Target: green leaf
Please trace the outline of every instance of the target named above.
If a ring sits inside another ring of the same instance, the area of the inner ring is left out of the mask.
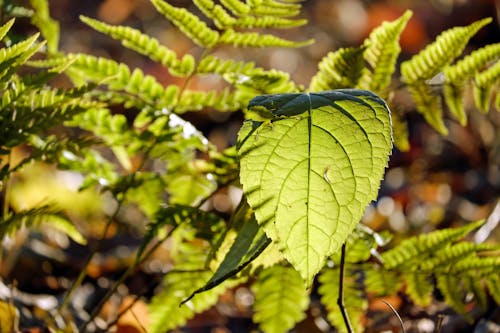
[[[295,326],[295,324],[305,318],[304,312],[307,308],[309,303],[309,296],[303,285],[300,275],[292,267],[274,266],[263,271],[256,282],[252,287],[255,297],[254,308],[255,312],[253,320],[258,323],[261,329],[265,332],[275,333],[286,332]]]
[[[238,273],[262,253],[263,250],[270,244],[270,240],[259,227],[254,218],[249,219],[251,220],[246,221],[239,231],[237,236],[222,262],[208,282],[202,287],[194,291],[183,303],[188,301],[197,294],[211,289],[217,286],[230,277]]]
[[[392,147],[390,114],[385,102],[371,92],[347,89],[315,93],[263,95],[256,98],[250,102],[249,107],[265,107],[276,117],[269,122],[246,121],[239,133],[239,151],[241,162],[240,178],[250,206],[254,209],[257,220],[263,227],[267,235],[279,246],[285,257],[309,284],[315,275],[323,266],[327,257],[338,250],[359,221],[367,204],[376,197],[381,179]]]

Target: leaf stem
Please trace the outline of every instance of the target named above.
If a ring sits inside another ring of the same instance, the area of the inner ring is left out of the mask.
[[[337,303],[339,307],[348,333],[352,333],[354,332],[347,313],[344,302],[344,289],[343,291],[344,277],[345,256],[346,248],[346,243],[343,243],[341,250],[341,255],[339,273],[339,287],[338,294]]]

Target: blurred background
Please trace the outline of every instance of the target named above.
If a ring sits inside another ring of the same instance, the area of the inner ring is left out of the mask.
[[[482,229],[473,236],[479,239],[500,240],[499,228],[493,229],[500,216],[500,113],[494,110],[486,114],[475,111],[469,113],[469,124],[465,127],[450,119],[445,122],[451,133],[444,138],[427,125],[413,109],[409,96],[399,96],[400,104],[408,106],[404,113],[409,125],[411,149],[405,153],[394,149],[377,203],[368,206],[363,222],[375,230],[392,230],[398,237],[427,232],[439,228],[458,226],[470,221],[491,217],[491,228]],[[360,45],[370,32],[383,21],[396,19],[408,8],[414,13],[401,38],[402,53],[398,61],[403,61],[419,51],[445,29],[468,24],[485,17],[493,17],[493,22],[482,29],[471,41],[465,54],[487,44],[500,42],[500,0],[429,0],[407,1],[304,0],[301,17],[308,19],[309,25],[276,33],[292,40],[316,39],[315,44],[298,49],[217,49],[217,54],[235,59],[252,60],[262,67],[278,69],[290,73],[294,81],[306,87],[317,70],[317,64],[327,53],[340,47]],[[165,85],[177,82],[163,67],[123,47],[119,43],[97,32],[80,22],[79,15],[85,15],[112,24],[128,25],[157,38],[180,55],[187,53],[196,54],[201,52],[186,37],[161,16],[147,0],[120,0],[90,1],[58,0],[50,2],[51,16],[61,23],[60,49],[65,52],[82,52],[114,59],[152,75]],[[83,263],[79,261],[87,248],[72,243],[62,235],[51,234],[49,245],[38,236],[17,236],[3,245],[13,250],[2,268],[2,276],[9,281],[17,281],[18,287],[28,293],[56,294],[68,287]],[[47,188],[55,199],[73,206],[73,217],[86,235],[99,234],[106,212],[112,211],[112,204],[90,193],[75,193],[81,179],[73,173],[56,172],[49,166],[28,166],[17,180],[12,199],[19,203],[34,202],[47,195]],[[117,223],[110,232],[109,239],[97,261],[90,267],[87,288],[79,290],[82,302],[108,287],[132,259],[144,227],[140,216],[130,209],[124,223]],[[251,329],[249,291],[244,286],[222,297],[220,305],[195,318],[188,325],[188,332],[245,332]],[[235,144],[236,135],[243,120],[241,112],[227,113],[204,110],[184,115],[221,151]],[[396,296],[392,302],[411,325],[408,332],[433,332],[436,313],[446,311],[442,304],[428,310],[410,307],[402,296]],[[130,279],[125,295],[133,293],[160,276],[162,268],[154,261],[139,274]],[[222,213],[230,213],[237,203],[228,191],[212,198],[212,207]],[[225,84],[219,80],[209,76],[189,83],[192,89],[217,89]],[[297,328],[297,332],[330,332],[330,328],[317,324],[310,313],[308,319]],[[203,16],[190,1],[168,0],[172,5],[184,7]],[[368,326],[367,332],[383,332],[388,326],[373,319]],[[466,331],[469,327],[458,317],[448,332]],[[499,320],[500,314],[492,308],[492,321]],[[26,34],[31,29],[27,23]],[[469,101],[469,110],[474,104]]]

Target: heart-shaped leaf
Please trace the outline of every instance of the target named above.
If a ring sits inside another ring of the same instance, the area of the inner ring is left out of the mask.
[[[246,121],[239,132],[238,147],[240,158],[240,178],[250,206],[254,209],[257,220],[271,239],[278,244],[285,257],[299,272],[309,285],[315,275],[323,266],[327,257],[337,251],[359,221],[370,201],[376,198],[381,180],[392,148],[392,137],[390,113],[384,101],[371,92],[351,89],[312,93],[279,94],[258,96],[248,104],[250,109],[266,109],[274,118],[267,122]]]

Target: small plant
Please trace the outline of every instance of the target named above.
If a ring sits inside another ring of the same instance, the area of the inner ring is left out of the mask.
[[[400,50],[399,37],[412,15],[409,11],[393,22],[386,22],[374,30],[359,48],[342,48],[325,55],[307,89],[292,81],[288,73],[260,67],[253,62],[219,58],[214,51],[222,47],[302,47],[314,41],[291,41],[266,32],[268,28],[286,29],[308,23],[297,18],[302,6],[294,1],[195,0],[194,4],[208,18],[208,24],[187,9],[175,7],[163,0],[150,0],[160,14],[182,31],[199,49],[199,54],[179,55],[153,37],[127,26],[114,26],[82,15],[81,21],[167,68],[182,83],[163,86],[152,76],[111,59],[85,54],[65,54],[57,50],[56,28],[41,30],[51,42],[45,60],[29,60],[44,44],[36,44],[36,36],[2,50],[2,128],[9,128],[2,136],[1,154],[7,156],[1,173],[5,208],[0,227],[0,236],[17,231],[23,223],[31,225],[48,215],[63,216],[50,205],[23,211],[10,211],[8,179],[28,161],[42,160],[85,175],[82,187],[110,194],[115,204],[105,221],[101,242],[116,219],[127,207],[138,207],[147,225],[134,261],[80,324],[77,331],[86,331],[118,287],[168,239],[170,270],[164,274],[162,285],[149,302],[150,325],[147,332],[163,332],[183,325],[196,314],[214,306],[223,292],[243,283],[250,284],[255,297],[253,321],[265,332],[287,332],[304,318],[312,290],[318,291],[330,322],[341,331],[363,331],[362,313],[368,308],[368,295],[385,296],[403,290],[417,305],[430,305],[434,291],[439,290],[448,304],[466,316],[467,293],[481,306],[486,306],[487,294],[500,303],[498,246],[462,240],[483,221],[411,237],[389,248],[389,232],[377,233],[359,223],[367,205],[376,198],[394,141],[401,151],[409,148],[404,114],[393,98],[396,66]],[[447,135],[441,107],[442,99],[462,126],[468,121],[463,107],[463,90],[471,84],[479,111],[488,112],[492,99],[498,108],[500,99],[494,88],[500,77],[500,47],[496,44],[488,45],[455,62],[474,33],[492,20],[486,19],[446,31],[417,55],[400,64],[402,89],[408,90],[424,119],[442,135]],[[238,145],[219,152],[194,125],[183,119],[183,113],[209,109],[225,112],[243,111],[246,119],[238,135]],[[228,219],[201,208],[215,193],[230,186],[243,189],[242,200]],[[214,74],[224,81],[227,88],[210,91],[189,89],[193,79]],[[30,157],[13,167],[7,158],[14,147],[28,143],[33,150]],[[47,87],[49,76],[62,73],[68,76],[76,87],[66,90]],[[54,124],[83,133],[79,138],[62,140],[46,133]],[[69,301],[87,273],[84,269],[58,306],[58,313],[65,313]],[[78,242],[86,240],[68,220],[61,218],[57,224]],[[23,63],[42,70],[39,75],[26,77],[14,73]],[[429,88],[429,80],[441,77],[443,98]],[[71,329],[70,320],[56,329]],[[118,106],[132,116],[114,112]],[[1,27],[4,36],[12,21]],[[43,2],[38,2],[37,13],[43,12]],[[38,14],[50,23],[50,16]],[[109,321],[107,330],[117,321]]]

